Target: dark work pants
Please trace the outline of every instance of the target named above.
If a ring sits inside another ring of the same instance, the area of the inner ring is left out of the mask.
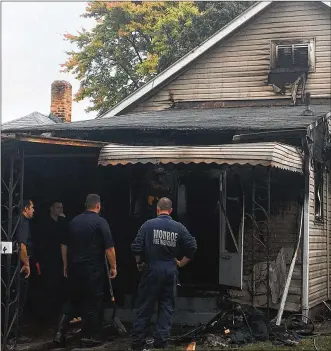
[[[138,290],[138,296],[136,302],[136,314],[133,326],[132,337],[132,348],[139,348],[143,346],[149,330],[150,322],[154,312],[155,304],[158,304],[158,311],[157,324],[154,333],[154,345],[157,347],[165,347],[170,337],[170,333],[172,322],[172,316],[175,307],[176,283],[177,270],[173,262],[159,262],[144,268]]]
[[[62,267],[43,265],[41,268],[41,278],[43,286],[43,292],[42,315],[47,318],[47,320],[57,316],[60,309],[64,302],[64,295],[65,289],[64,287],[65,279],[63,276],[63,271]]]
[[[17,308],[18,318],[18,330],[17,327],[17,323],[15,322],[12,327],[11,331],[8,338],[12,338],[18,336],[19,338],[21,334],[20,329],[21,324],[22,326],[22,318],[25,304],[27,295],[29,282],[28,278],[25,278],[25,273],[20,273],[20,282],[18,300],[16,303],[13,303],[10,309],[10,316],[9,318],[10,324],[13,319]],[[15,283],[14,287],[15,286],[13,290],[12,291],[12,302],[15,298],[17,293],[17,286]]]
[[[81,309],[77,306],[81,306],[82,311],[83,327],[82,333],[84,338],[91,338],[96,337],[101,328],[101,322],[102,318],[101,313],[104,289],[105,275],[105,270],[103,266],[99,267],[95,265],[76,265],[71,267],[70,267],[68,272],[69,278],[70,300],[74,309]]]

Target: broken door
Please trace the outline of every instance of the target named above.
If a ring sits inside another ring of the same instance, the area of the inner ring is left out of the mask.
[[[219,179],[219,190],[220,194],[219,207],[220,229],[220,247],[219,270],[219,284],[234,287],[238,287],[242,290],[243,266],[243,251],[244,229],[244,196],[243,187],[241,182],[239,176],[228,170],[220,172]]]

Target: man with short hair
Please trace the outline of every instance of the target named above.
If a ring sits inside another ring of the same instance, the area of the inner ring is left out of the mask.
[[[48,216],[44,218],[40,226],[38,238],[36,241],[36,258],[39,264],[39,273],[43,282],[44,302],[42,305],[41,313],[48,320],[56,315],[54,312],[58,313],[59,308],[63,305],[63,286],[64,280],[61,247],[62,239],[65,234],[67,223],[63,211],[63,204],[59,201],[53,201],[50,206]]]
[[[117,276],[116,257],[114,243],[109,226],[106,220],[99,216],[101,207],[100,196],[96,194],[89,194],[86,199],[86,211],[76,217],[69,223],[68,234],[63,246],[64,250],[64,268],[68,276],[70,288],[71,301],[76,311],[82,307],[83,315],[82,346],[92,347],[102,342],[99,336],[101,324],[101,317],[104,286],[106,280],[105,271],[105,254],[110,266],[110,271],[108,273],[112,279]],[[70,316],[67,316],[66,324],[69,324]]]
[[[21,318],[26,300],[28,288],[28,279],[30,275],[30,259],[33,253],[33,247],[32,243],[30,225],[30,221],[33,217],[34,213],[34,205],[32,200],[23,200],[22,207],[22,211],[19,220],[20,222],[18,226],[17,231],[15,235],[16,240],[19,247],[19,258],[21,263],[21,267],[20,272],[21,273],[20,280],[19,296],[18,307],[18,318],[19,320],[18,325],[20,326],[21,322]],[[14,323],[11,335],[12,339],[9,343],[15,343],[15,336],[17,335],[16,343],[27,343],[33,340],[25,336],[21,335],[20,329],[16,330],[16,323]]]
[[[151,318],[154,312],[155,303],[158,303],[158,312],[157,325],[154,334],[154,348],[166,348],[170,337],[170,331],[172,323],[172,316],[175,304],[177,276],[177,267],[183,267],[192,259],[197,248],[196,241],[182,224],[173,220],[170,216],[172,209],[172,203],[170,199],[163,197],[157,202],[157,218],[152,219],[145,222],[140,229],[135,240],[131,246],[132,251],[135,255],[138,270],[143,272],[139,286],[137,302],[136,315],[133,326],[132,337],[132,350],[140,350],[144,349],[147,335]],[[180,261],[176,259],[182,257]]]

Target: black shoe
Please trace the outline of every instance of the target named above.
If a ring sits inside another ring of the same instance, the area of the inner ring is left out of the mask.
[[[65,314],[62,314],[59,320],[57,333],[56,334],[53,340],[54,343],[60,346],[64,346],[66,342],[66,333],[68,328],[69,320],[69,316]]]
[[[155,343],[154,341],[153,349],[165,349],[169,346],[168,345],[167,343]]]
[[[54,338],[53,339],[53,343],[54,343],[61,347],[65,345],[66,343],[66,338],[65,334],[61,333],[62,332],[57,332]]]
[[[92,347],[100,345],[103,343],[103,340],[102,340],[98,338],[82,338],[81,341],[81,347],[83,348],[88,347]]]
[[[134,351],[151,351],[151,350],[153,347],[153,343],[149,343],[143,342],[145,343],[132,343],[131,346],[131,350]]]
[[[132,343],[131,346],[131,350],[134,351],[144,351],[142,350],[146,349],[146,343]]]
[[[32,338],[25,336],[22,335],[20,336],[16,339],[16,343],[19,344],[23,344],[30,343],[32,342]]]

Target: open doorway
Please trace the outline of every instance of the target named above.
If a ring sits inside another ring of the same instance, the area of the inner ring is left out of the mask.
[[[241,287],[242,273],[242,231],[243,209],[243,190],[238,176],[233,172],[202,164],[180,165],[176,166],[168,165],[157,166],[139,165],[118,166],[101,168],[102,195],[104,202],[104,216],[109,222],[113,231],[118,253],[118,264],[124,277],[137,275],[133,258],[130,251],[130,246],[142,224],[146,220],[156,216],[156,204],[158,199],[163,196],[169,197],[173,202],[173,219],[182,222],[197,240],[198,248],[195,258],[185,269],[180,271],[179,281],[182,287],[181,292],[193,290],[218,290],[220,285]],[[131,293],[137,282],[119,278],[118,282],[123,293]]]

